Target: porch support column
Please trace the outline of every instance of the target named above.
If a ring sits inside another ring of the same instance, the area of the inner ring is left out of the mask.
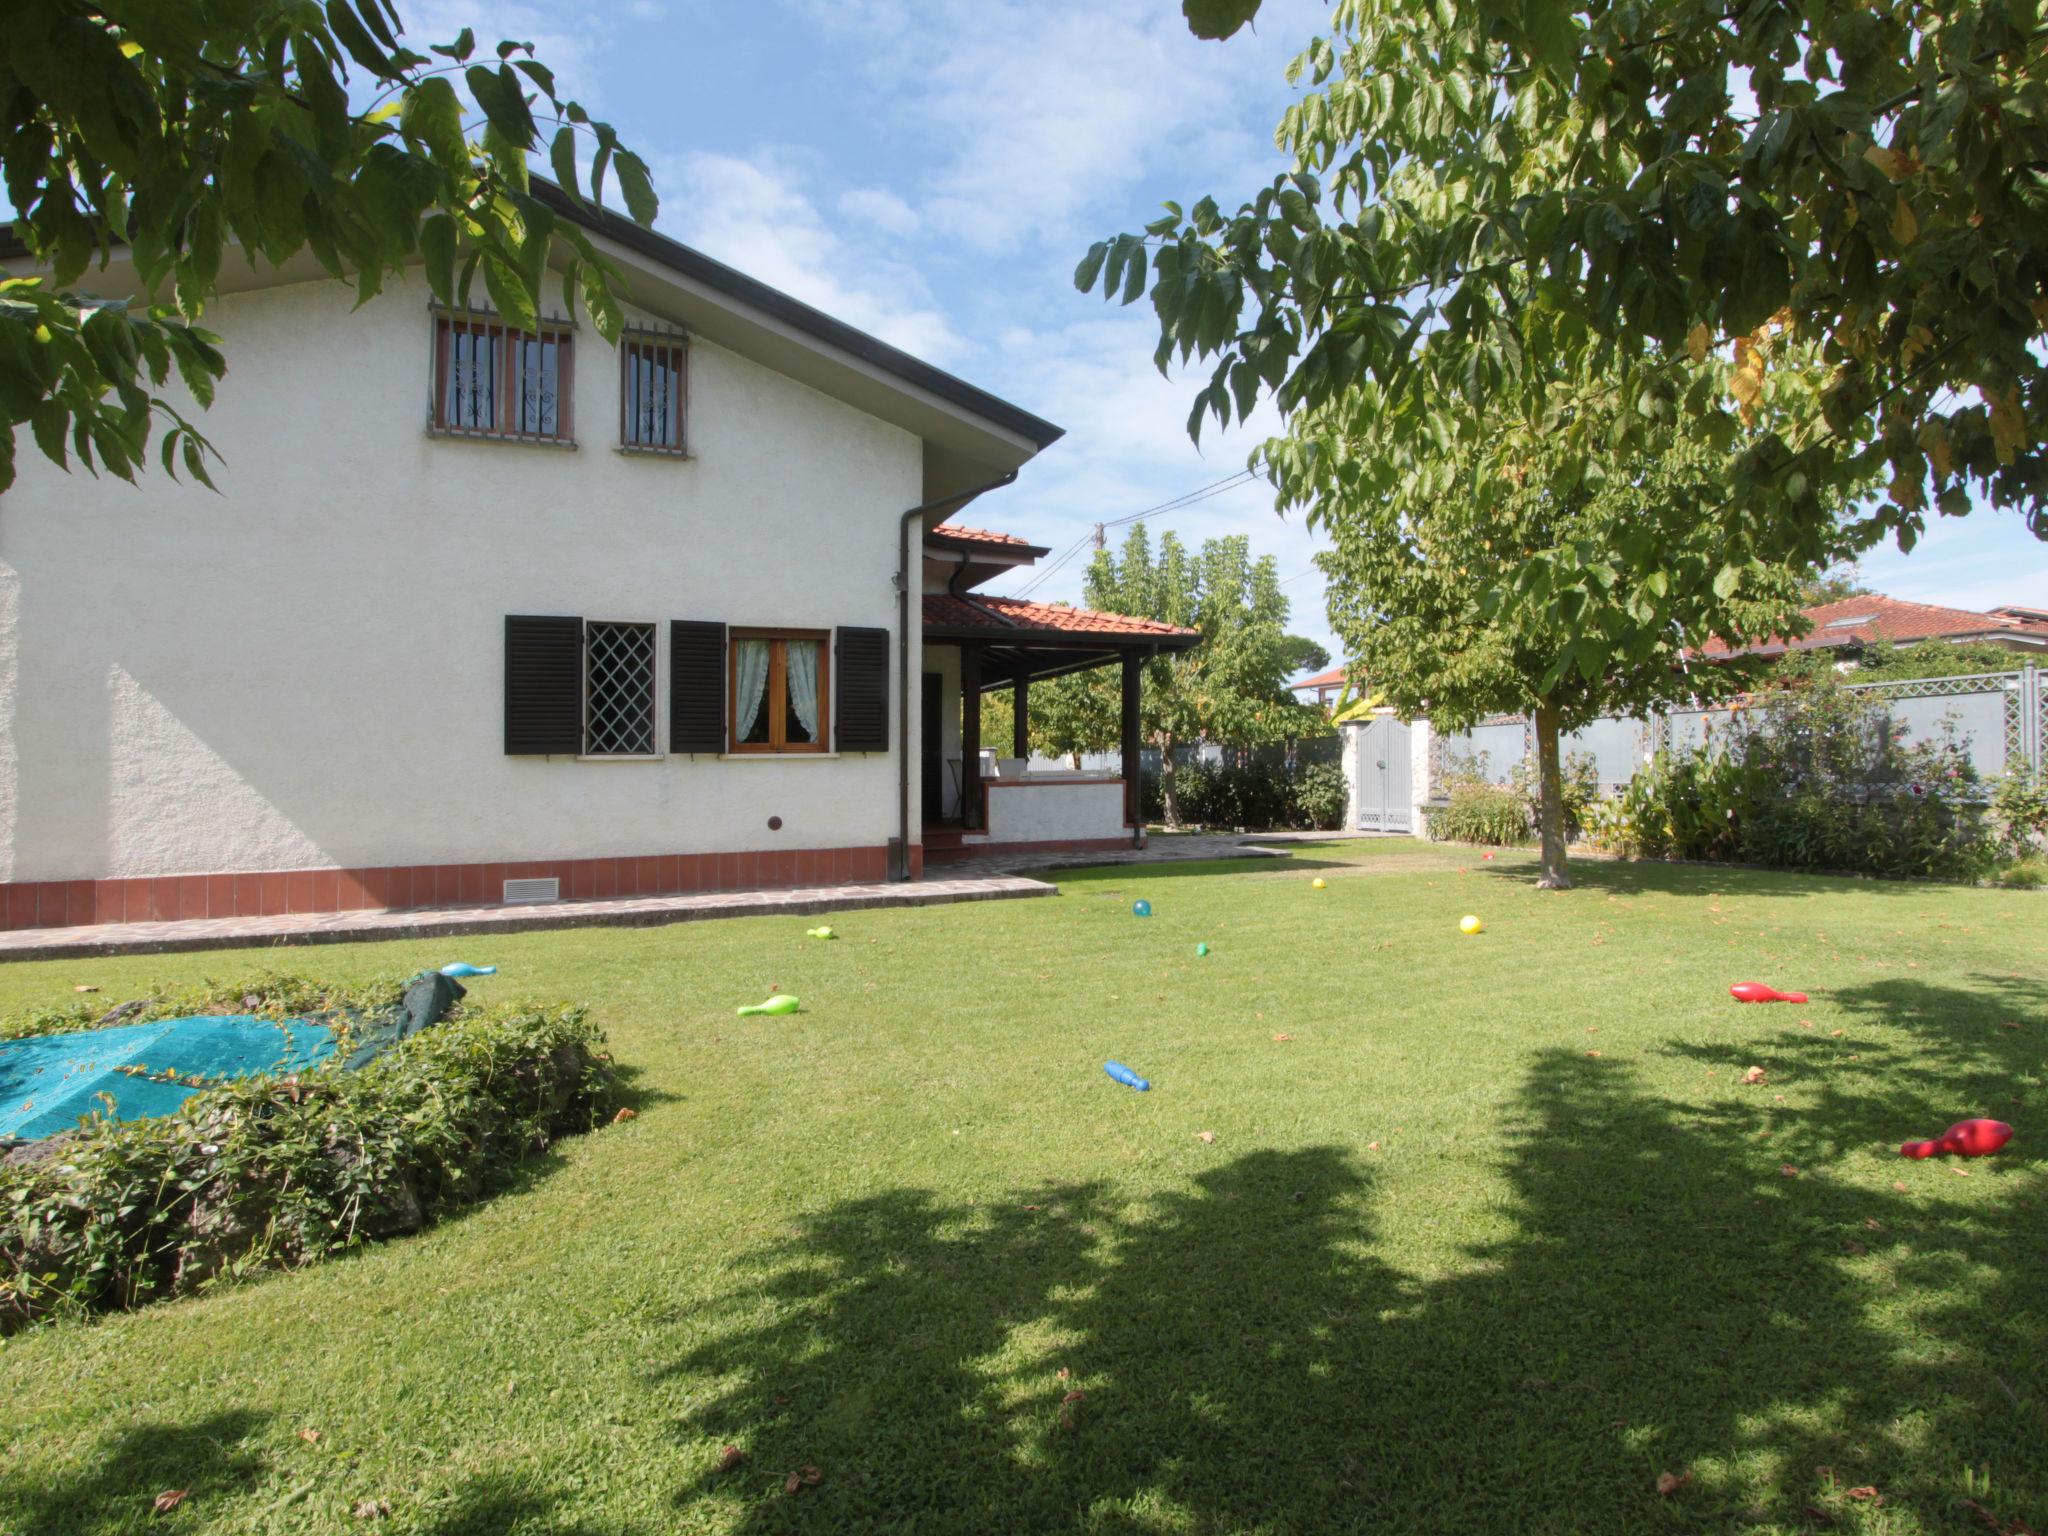
[[[1028,722],[1028,679],[1020,673],[1013,684],[1013,728],[1012,757],[1027,760],[1030,754]]]
[[[1140,708],[1141,658],[1136,651],[1127,650],[1123,654],[1121,664],[1121,724],[1120,733],[1121,769],[1125,791],[1125,816],[1127,825],[1135,829],[1142,826],[1142,794],[1140,754]]]
[[[964,643],[960,649],[960,691],[962,715],[962,769],[961,804],[963,826],[978,831],[983,825],[980,768],[981,734],[981,649]]]

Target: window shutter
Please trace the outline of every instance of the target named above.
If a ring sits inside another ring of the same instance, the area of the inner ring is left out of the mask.
[[[671,621],[670,711],[671,751],[678,753],[723,753],[726,749],[726,625],[717,622]]]
[[[583,744],[583,620],[579,617],[506,616],[505,667],[505,752],[510,755],[579,754]]]
[[[885,752],[889,750],[889,689],[890,635],[886,629],[849,627],[837,631],[837,749],[843,752]]]

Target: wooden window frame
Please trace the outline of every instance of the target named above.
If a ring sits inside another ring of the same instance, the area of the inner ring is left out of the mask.
[[[565,321],[543,321],[532,331],[515,328],[494,312],[469,310],[435,310],[431,431],[442,436],[574,447],[574,327]],[[497,337],[493,370],[493,425],[486,429],[452,421],[448,401],[450,337],[459,332]],[[539,340],[552,342],[558,346],[556,428],[553,433],[521,431],[516,426],[517,343]]]
[[[830,630],[778,629],[732,627],[727,634],[727,746],[731,755],[829,755],[833,738]],[[786,739],[787,711],[787,670],[785,642],[792,640],[816,641],[819,648],[819,740],[811,743],[789,743]],[[741,743],[736,716],[738,699],[737,660],[739,641],[764,640],[771,644],[766,702],[769,716],[770,740],[764,743]]]
[[[621,452],[683,458],[690,457],[688,433],[690,382],[690,356],[688,335],[646,330],[627,330],[619,343],[619,427],[618,446]],[[636,428],[628,409],[632,371],[636,358],[648,354],[666,354],[672,358],[678,381],[670,425],[674,442],[668,444],[637,441],[631,434]]]

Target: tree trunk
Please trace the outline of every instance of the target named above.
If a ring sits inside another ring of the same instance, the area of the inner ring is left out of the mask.
[[[1160,733],[1155,739],[1161,753],[1160,786],[1164,821],[1167,828],[1177,830],[1182,826],[1178,805],[1174,757],[1174,737],[1169,733]]]
[[[1539,889],[1567,889],[1572,884],[1566,867],[1566,845],[1564,837],[1558,715],[1553,705],[1539,704],[1534,715],[1539,781],[1539,830],[1541,847]]]

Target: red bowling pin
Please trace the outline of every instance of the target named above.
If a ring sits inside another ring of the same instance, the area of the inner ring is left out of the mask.
[[[1939,1139],[1905,1143],[1900,1148],[1901,1156],[1918,1160],[1941,1154],[1974,1157],[1990,1155],[2002,1149],[2012,1137],[2012,1128],[2006,1123],[1990,1119],[1979,1118],[1962,1121],[1952,1125]]]
[[[1806,993],[1781,992],[1760,982],[1746,981],[1731,986],[1729,990],[1732,997],[1739,1002],[1750,1003],[1782,1002],[1805,1004],[1808,1000]]]

